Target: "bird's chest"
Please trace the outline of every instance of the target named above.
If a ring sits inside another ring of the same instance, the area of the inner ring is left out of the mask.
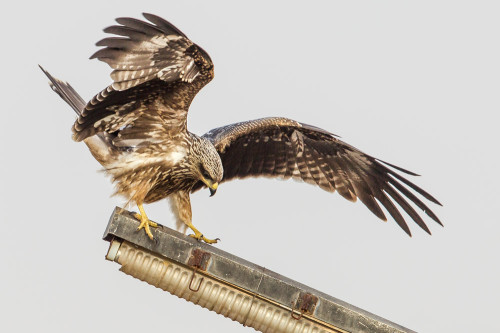
[[[195,182],[190,175],[186,172],[186,168],[183,167],[182,162],[179,162],[178,164],[166,170],[163,170],[158,174],[154,185],[148,193],[145,199],[145,202],[152,202],[160,200],[168,196],[173,193],[180,191],[188,191],[191,189]]]
[[[171,182],[175,176],[175,171],[183,164],[187,157],[187,150],[183,145],[177,144],[162,143],[140,148],[134,151],[124,154],[114,161],[106,166],[106,171],[113,176],[113,180],[118,183],[118,186],[122,188],[120,192],[136,192],[139,188],[147,192],[159,182]]]
[[[190,170],[186,166],[189,150],[182,143],[178,142],[174,144],[165,143],[157,146],[151,149],[151,156],[156,156],[150,159],[151,163],[149,164],[151,172],[150,177],[151,181],[150,189],[146,197],[146,202],[153,202],[164,198],[172,193],[183,189],[190,184],[188,172]],[[147,150],[141,152],[147,155]]]

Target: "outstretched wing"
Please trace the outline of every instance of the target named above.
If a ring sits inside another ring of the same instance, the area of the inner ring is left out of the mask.
[[[409,188],[433,203],[440,204],[435,198],[400,175],[395,170],[415,176],[416,174],[374,158],[343,142],[327,131],[286,118],[265,118],[234,124],[214,129],[203,136],[213,143],[220,155],[224,169],[223,181],[254,176],[264,176],[296,179],[317,185],[323,189],[332,192],[336,190],[346,199],[354,202],[358,197],[379,219],[386,220],[384,213],[377,202],[381,203],[404,231],[411,236],[409,228],[394,201],[423,229],[430,234],[430,231],[420,216],[407,201],[411,201],[434,220],[441,224],[438,218]],[[198,183],[194,190],[204,185]]]
[[[170,23],[152,14],[142,14],[149,22],[128,18],[119,18],[115,20],[120,24],[105,28],[104,32],[120,36],[104,38],[95,45],[104,47],[91,56],[105,62],[113,69],[111,76],[113,83],[93,98],[85,107],[73,128],[75,140],[80,141],[101,131],[117,134],[116,144],[120,146],[132,145],[149,140],[154,141],[163,135],[162,131],[168,131],[172,134],[186,130],[187,111],[192,100],[199,90],[213,78],[213,64],[207,53],[186,37],[183,33]]]

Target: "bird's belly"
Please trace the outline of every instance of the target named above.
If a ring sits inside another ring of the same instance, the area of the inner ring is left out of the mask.
[[[151,154],[132,152],[122,156],[106,166],[106,170],[112,177],[117,189],[116,193],[124,196],[137,202],[153,202],[161,199],[178,190],[178,181],[176,181],[176,173],[185,157],[185,153],[179,149],[168,152],[156,152]]]

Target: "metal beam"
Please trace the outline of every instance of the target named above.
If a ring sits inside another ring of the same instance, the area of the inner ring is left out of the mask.
[[[198,241],[174,230],[161,226],[152,230],[155,241],[151,241],[144,232],[137,232],[138,221],[127,211],[117,207],[111,217],[103,237],[111,243],[106,259],[119,263],[123,272],[187,300],[216,312],[262,332],[369,332],[376,333],[399,332],[414,332],[408,329],[271,271],[207,244]]]

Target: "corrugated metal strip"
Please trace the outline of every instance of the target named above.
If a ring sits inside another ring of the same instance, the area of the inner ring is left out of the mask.
[[[308,318],[306,314],[296,310],[293,314],[291,309],[284,308],[269,300],[266,300],[217,280],[204,273],[169,260],[127,242],[114,240],[111,243],[107,258],[121,264],[120,270],[125,273],[179,297],[201,306],[261,332],[278,333],[282,332],[307,333],[318,333],[345,332],[345,331],[326,327]]]

